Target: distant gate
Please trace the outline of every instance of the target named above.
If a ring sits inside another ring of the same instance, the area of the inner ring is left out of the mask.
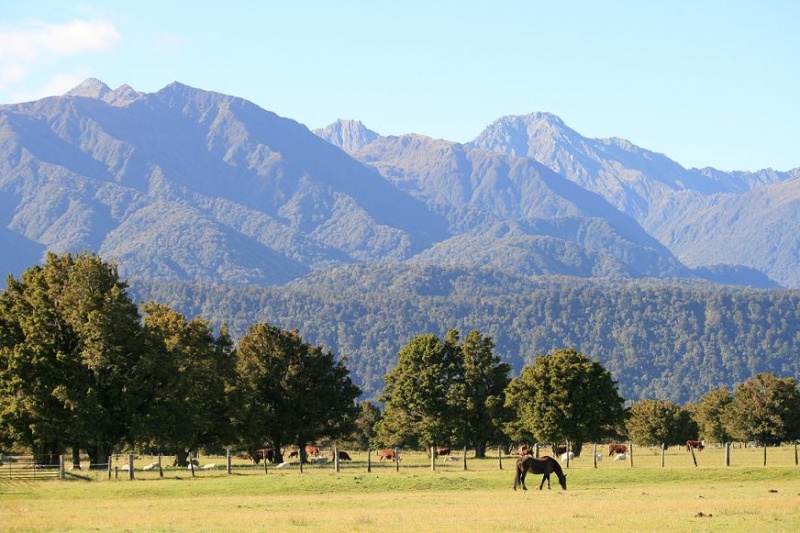
[[[0,478],[4,479],[25,480],[59,479],[61,470],[59,465],[48,465],[37,463],[34,456],[30,455],[26,456],[16,456],[2,455],[0,458]]]

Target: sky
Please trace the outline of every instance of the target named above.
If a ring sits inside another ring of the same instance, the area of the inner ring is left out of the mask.
[[[243,97],[263,108],[316,129],[341,118],[359,120],[382,136],[414,133],[466,143],[500,117],[544,111],[558,115],[570,127],[586,137],[621,137],[647,149],[664,154],[687,168],[711,166],[721,170],[792,169],[800,165],[800,2],[794,0],[514,1],[493,0],[315,1],[84,0],[0,1],[0,105],[62,94],[91,76],[114,88],[126,84],[142,92],[155,92],[175,81],[202,89]]]

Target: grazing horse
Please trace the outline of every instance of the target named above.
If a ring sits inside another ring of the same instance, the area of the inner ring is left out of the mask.
[[[523,456],[517,462],[514,485],[514,491],[520,483],[523,490],[527,490],[525,483],[525,478],[528,472],[536,474],[544,474],[539,488],[541,491],[546,480],[549,488],[550,490],[550,473],[555,472],[559,480],[559,482],[563,490],[567,490],[566,476],[558,462],[551,457],[545,456],[540,459],[528,456]]]
[[[697,450],[701,452],[704,448],[704,443],[703,441],[693,440],[688,440],[686,443],[686,447],[688,453],[693,448]]]
[[[609,456],[612,456],[616,454],[628,454],[628,449],[625,444],[609,444]]]

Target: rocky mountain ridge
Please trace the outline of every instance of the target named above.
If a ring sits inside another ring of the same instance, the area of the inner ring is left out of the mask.
[[[686,205],[707,200],[709,213],[718,206],[710,200],[724,194],[754,194],[779,185],[789,188],[797,173],[722,174],[711,169],[688,171],[663,156],[618,139],[583,139],[555,116],[544,113],[500,119],[470,144],[462,144],[415,135],[382,137],[356,121],[341,121],[315,132],[242,99],[174,83],[155,93],[141,93],[125,85],[113,90],[92,78],[62,96],[0,107],[0,243],[16,251],[0,260],[4,272],[20,273],[20,266],[38,262],[45,250],[57,252],[90,250],[118,263],[123,277],[235,284],[280,285],[314,271],[341,265],[386,261],[478,267],[529,275],[566,274],[582,277],[696,278],[769,287],[771,283],[753,264],[713,251],[720,216],[698,220],[699,230],[688,224]],[[774,278],[791,287],[796,282],[786,261],[774,254],[762,271],[780,273]],[[699,258],[685,242],[704,240],[709,254]],[[786,227],[780,241],[791,247],[795,235]],[[789,200],[783,217],[791,219],[795,200]],[[692,259],[691,268],[680,262],[683,256]]]

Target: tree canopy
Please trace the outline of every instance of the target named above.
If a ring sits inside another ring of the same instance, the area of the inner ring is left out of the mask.
[[[434,445],[472,445],[478,458],[485,456],[487,441],[501,438],[505,412],[503,407],[505,391],[509,378],[510,367],[495,354],[493,340],[475,330],[469,332],[463,342],[458,330],[450,330],[443,341],[433,334],[418,335],[400,351],[397,364],[385,377],[386,386],[382,399],[385,403],[384,416],[377,430],[377,440],[385,445],[423,445],[427,448]]]
[[[761,373],[738,385],[734,391],[728,422],[728,428],[733,437],[743,441],[755,441],[762,445],[775,445],[788,440],[800,438],[800,395],[795,378],[779,378],[771,374]]]
[[[136,443],[159,447],[162,451],[176,453],[178,466],[186,466],[186,453],[204,445],[235,444],[231,431],[229,390],[233,385],[235,366],[233,344],[224,326],[216,338],[208,321],[198,318],[188,320],[179,313],[162,304],[149,303],[144,308],[144,329],[149,348],[152,352],[149,382],[152,391],[151,407],[134,418]]]
[[[666,400],[657,400],[647,399],[634,403],[629,407],[626,425],[631,440],[636,444],[648,446],[667,446],[684,444],[688,440],[697,440],[698,432],[697,423],[693,420],[689,411],[684,407]]]
[[[233,395],[238,406],[232,418],[243,443],[251,449],[269,445],[275,448],[280,460],[283,447],[288,444],[297,444],[303,457],[305,452],[304,445],[323,437],[339,438],[352,432],[358,411],[355,401],[362,391],[352,383],[349,371],[342,360],[337,361],[331,352],[304,342],[296,330],[285,331],[262,322],[251,327],[240,341],[237,352],[237,384]]]
[[[125,283],[118,278],[116,266],[104,262],[97,256],[84,253],[76,256],[48,254],[45,264],[27,269],[18,280],[9,276],[6,289],[0,296],[0,433],[8,440],[25,444],[40,454],[56,454],[65,447],[87,449],[93,463],[104,463],[114,447],[130,438],[129,419],[147,402],[147,376],[142,374],[146,357],[137,308],[127,296]]]
[[[617,392],[616,384],[607,370],[597,360],[593,361],[574,349],[557,349],[553,353],[537,357],[531,365],[525,367],[519,377],[512,380],[507,389],[506,405],[516,413],[516,419],[508,428],[510,436],[520,438],[530,435],[537,442],[569,442],[579,452],[581,445],[586,442],[597,441],[608,435],[624,417],[623,400]]]

